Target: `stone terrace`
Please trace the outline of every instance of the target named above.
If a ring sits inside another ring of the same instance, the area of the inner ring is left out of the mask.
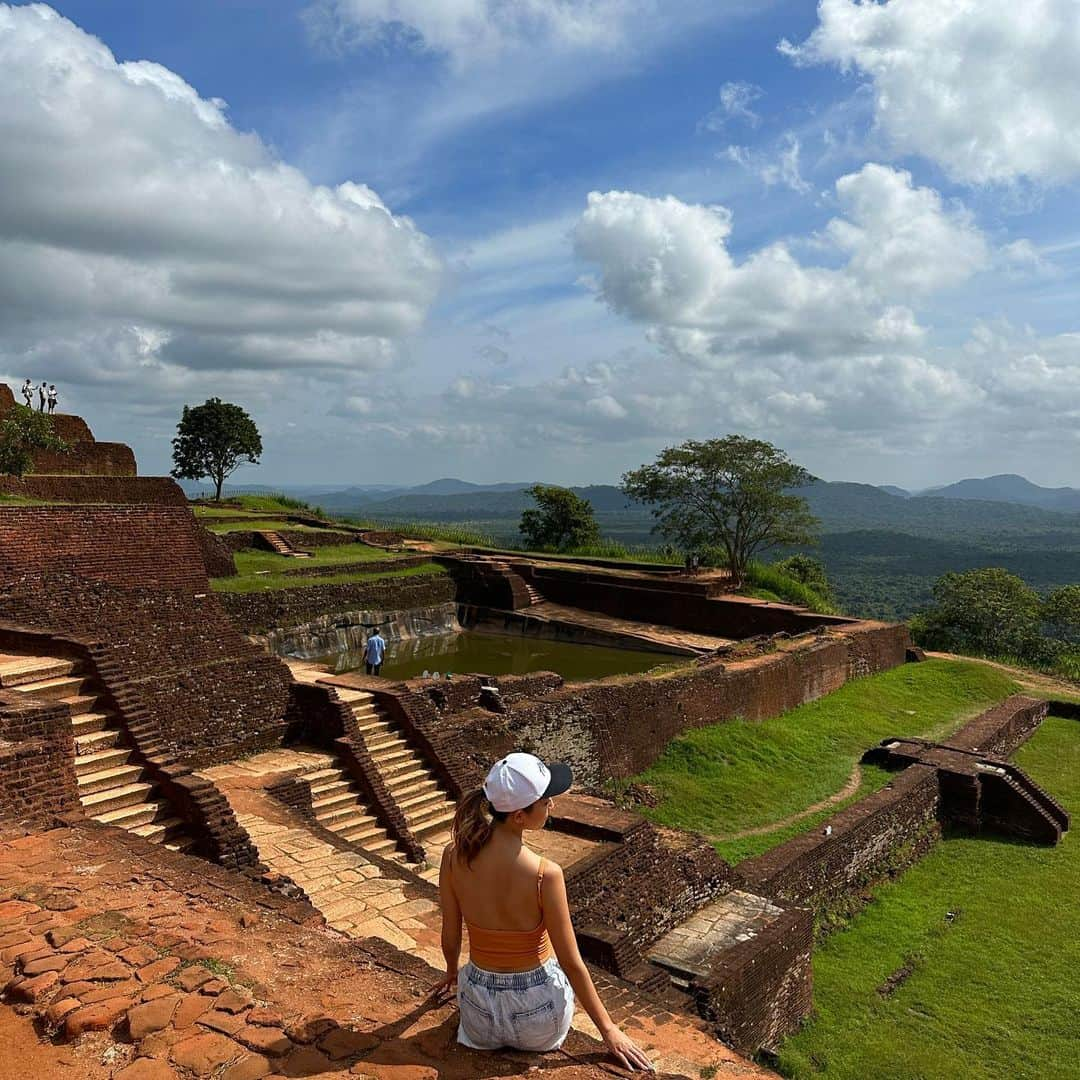
[[[362,1075],[387,1080],[466,1080],[518,1074],[540,1063],[559,1080],[598,1079],[612,1073],[599,1044],[578,1024],[561,1052],[541,1057],[515,1052],[479,1053],[455,1043],[456,1016],[452,1004],[436,1004],[426,995],[437,975],[426,963],[376,940],[350,941],[326,926],[309,905],[286,900],[234,874],[108,828],[80,825],[0,842],[0,987],[25,1026],[2,1005],[0,1031],[17,1033],[33,1046],[39,1075],[113,1076],[118,1080],[257,1080],[262,1077]],[[686,1076],[763,1077],[771,1074],[744,1061],[713,1040],[698,1022],[672,1016],[643,998],[609,985],[601,988],[621,1025],[655,1057],[662,1071]],[[57,1044],[76,1041],[73,1049],[33,1041],[31,1022]]]

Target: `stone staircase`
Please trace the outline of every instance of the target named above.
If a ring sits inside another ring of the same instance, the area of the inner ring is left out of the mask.
[[[368,692],[337,688],[338,696],[350,706],[357,720],[359,735],[381,776],[387,790],[404,816],[410,831],[424,846],[428,864],[420,875],[436,881],[443,848],[449,841],[456,804],[430,769],[421,755],[411,747],[401,731],[387,718]]]
[[[293,558],[311,558],[311,553],[294,547],[276,531],[260,531],[259,534],[271,548],[275,552],[280,555]]]
[[[137,762],[134,749],[115,714],[100,706],[101,689],[94,679],[84,675],[79,661],[58,657],[0,654],[0,686],[40,701],[54,701],[67,705],[71,712],[75,751],[75,767],[80,801],[88,817],[103,824],[119,827],[176,851],[184,851],[195,842],[186,830],[184,822],[172,813],[171,807]]]
[[[526,579],[525,584],[528,594],[530,602],[530,606],[536,605],[544,602],[544,598],[540,592],[530,583]]]

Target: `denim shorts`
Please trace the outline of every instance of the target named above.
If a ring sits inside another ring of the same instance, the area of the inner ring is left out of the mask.
[[[539,967],[525,972],[505,973],[488,972],[468,962],[458,976],[458,997],[460,1016],[458,1041],[466,1046],[478,1049],[494,1049],[505,1047],[537,1052],[557,1049],[566,1038],[574,1012],[574,994],[567,977],[553,957]]]

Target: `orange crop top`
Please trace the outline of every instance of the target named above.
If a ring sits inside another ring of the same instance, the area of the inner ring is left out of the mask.
[[[465,920],[469,935],[470,960],[475,966],[484,970],[500,973],[528,971],[541,965],[553,956],[553,950],[545,924],[541,889],[545,860],[541,857],[537,879],[537,895],[541,912],[540,923],[529,931],[499,930],[475,926]]]

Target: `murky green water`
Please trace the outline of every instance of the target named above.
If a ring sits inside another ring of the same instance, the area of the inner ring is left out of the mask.
[[[446,673],[520,674],[544,670],[557,672],[569,681],[583,681],[616,674],[641,672],[676,659],[661,653],[573,644],[522,636],[463,631],[458,633],[417,638],[389,644],[381,672],[382,677],[400,679],[421,675],[424,671]],[[363,668],[362,653],[348,652],[321,658],[340,672]]]

